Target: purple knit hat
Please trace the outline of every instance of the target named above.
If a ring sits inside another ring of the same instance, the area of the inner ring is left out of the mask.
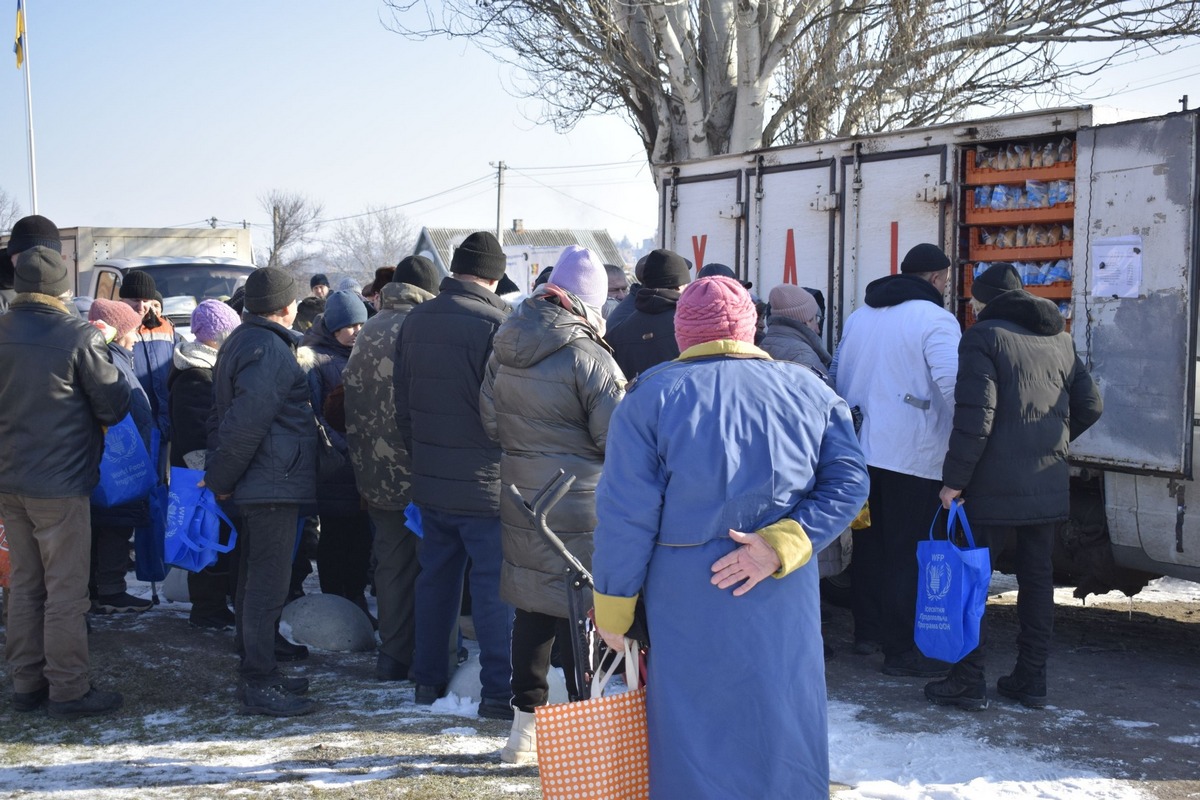
[[[715,276],[703,278],[688,285],[679,298],[675,313],[675,338],[681,352],[695,345],[713,341],[731,339],[753,344],[757,315],[754,303],[746,289],[737,280]]]
[[[224,339],[240,322],[240,318],[234,310],[223,302],[213,299],[208,299],[200,303],[192,312],[190,326],[190,331],[198,341],[222,343]]]
[[[595,308],[601,308],[607,299],[608,287],[607,273],[599,255],[593,251],[576,245],[570,245],[561,254],[550,276],[550,282],[576,295],[586,304]]]

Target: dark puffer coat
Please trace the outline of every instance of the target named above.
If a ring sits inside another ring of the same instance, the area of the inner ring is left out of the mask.
[[[594,328],[578,313],[565,309],[555,297],[536,295],[524,301],[496,334],[493,354],[481,392],[480,407],[485,430],[502,445],[500,472],[503,485],[515,484],[527,501],[560,469],[577,477],[569,492],[551,509],[548,525],[584,565],[590,568],[595,524],[595,488],[602,473],[609,420],[624,392],[624,376]],[[518,608],[557,617],[567,616],[564,562],[525,521],[502,514],[503,560],[501,576],[501,599]],[[568,301],[582,311],[582,303],[572,296]]]
[[[257,315],[247,314],[222,346],[213,376],[215,447],[209,450],[206,461],[205,483],[217,495],[232,494],[235,504],[281,503],[307,505],[316,499],[317,431],[306,374],[296,360],[296,340],[287,328]]]
[[[674,321],[675,311],[681,292],[676,290],[642,288],[636,294],[635,311],[617,325],[606,332],[605,339],[612,348],[615,359],[627,379],[631,380],[650,367],[677,358],[680,353],[674,334]]]
[[[438,296],[412,309],[398,336],[394,380],[397,427],[411,457],[412,499],[417,505],[464,516],[499,517],[499,446],[486,435],[479,414],[479,389],[482,384],[495,333],[512,308],[494,292],[474,283],[449,277],[442,280]]]
[[[301,365],[307,369],[312,405],[317,418],[335,447],[346,459],[336,473],[319,482],[317,492],[319,513],[347,515],[356,513],[362,509],[355,481],[354,472],[349,458],[347,441],[344,433],[336,429],[324,416],[325,401],[334,390],[343,383],[343,375],[353,347],[339,343],[328,329],[322,316],[305,334],[298,356]]]
[[[1097,421],[1103,405],[1094,381],[1079,360],[1056,305],[1020,290],[1003,293],[983,309],[976,324],[966,330],[960,343],[953,426],[943,472],[943,483],[950,488],[963,489],[964,506],[972,523],[995,525],[1032,525],[1066,520],[1069,515],[1068,443]]]
[[[103,444],[102,426],[115,425],[130,411],[131,389],[111,362],[101,333],[56,298],[40,294],[18,293],[6,314],[0,316],[0,471],[0,492],[38,498],[89,496],[98,483]]]
[[[184,457],[188,452],[207,449],[207,424],[213,405],[213,371],[217,358],[216,350],[197,341],[183,341],[176,348],[168,378],[170,422],[173,435],[171,446],[171,466],[186,467]]]

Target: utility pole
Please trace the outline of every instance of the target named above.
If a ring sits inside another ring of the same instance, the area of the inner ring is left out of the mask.
[[[217,225],[218,219],[214,216],[209,219],[210,227],[214,229],[218,226]]]
[[[1184,94],[1178,101],[1182,107],[1182,111],[1186,112],[1188,109],[1188,95]]]
[[[496,238],[502,246],[504,242],[503,236],[504,230],[502,225],[503,213],[503,201],[504,173],[507,168],[505,162],[502,160],[493,164],[497,169],[497,178],[498,184],[497,199]]]

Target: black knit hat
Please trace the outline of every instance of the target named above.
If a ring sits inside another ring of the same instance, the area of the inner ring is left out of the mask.
[[[487,231],[481,231],[470,234],[455,250],[452,259],[450,272],[454,274],[475,276],[490,281],[499,281],[506,271],[507,257],[495,236]]]
[[[58,252],[48,246],[36,245],[21,252],[15,260],[15,270],[14,289],[20,293],[37,293],[58,297],[72,290],[71,274]]]
[[[437,268],[431,260],[423,256],[416,255],[404,257],[398,264],[390,280],[394,283],[405,283],[415,286],[433,294],[437,294],[440,281]]]
[[[743,281],[739,279],[733,269],[724,264],[718,263],[708,263],[697,272],[697,279],[708,277],[718,276],[727,277],[738,281],[745,288],[749,290],[753,287],[753,283],[748,281]]]
[[[256,314],[269,314],[288,307],[296,298],[295,281],[291,275],[280,269],[272,267],[263,267],[254,270],[247,279],[245,286],[244,310]]]
[[[329,286],[330,284],[326,275],[322,273],[316,273],[310,279],[310,289],[314,288],[319,285]]]
[[[156,300],[157,289],[155,281],[149,273],[138,270],[132,270],[123,275],[118,297],[125,299]]]
[[[971,289],[973,298],[985,304],[989,303],[1005,292],[1024,289],[1018,273],[1012,264],[1003,262],[993,264],[973,281]]]
[[[946,269],[950,266],[950,260],[940,248],[933,244],[922,243],[911,248],[905,256],[900,267],[900,272],[908,274],[936,272]]]
[[[642,284],[645,288],[656,289],[674,289],[687,284],[691,281],[690,269],[687,261],[683,257],[672,251],[664,249],[657,249],[648,254],[643,271]]]
[[[10,256],[14,258],[21,252],[35,246],[45,246],[61,254],[62,247],[59,231],[56,225],[46,217],[38,215],[30,215],[18,220],[13,226],[7,248]]]

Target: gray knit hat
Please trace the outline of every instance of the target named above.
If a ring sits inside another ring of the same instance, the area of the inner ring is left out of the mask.
[[[37,293],[58,297],[72,290],[71,273],[58,252],[50,247],[42,245],[36,245],[19,253],[15,261],[15,271],[14,288],[17,293]]]

